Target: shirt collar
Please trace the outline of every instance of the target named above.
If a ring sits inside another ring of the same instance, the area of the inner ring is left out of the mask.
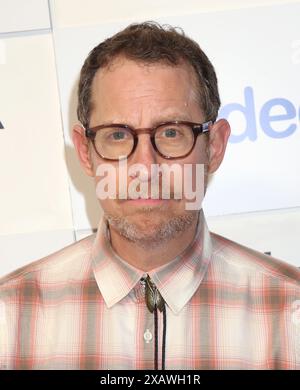
[[[176,314],[184,307],[194,294],[202,281],[207,269],[211,256],[211,243],[210,236],[203,212],[204,211],[200,210],[198,222],[195,236],[191,244],[180,254],[166,264],[150,271],[148,273],[151,278],[156,285],[170,309]],[[112,248],[110,243],[109,230],[105,218],[101,218],[92,250],[92,254],[93,268],[96,281],[107,306],[111,307],[128,295],[138,282],[146,273],[132,266],[118,256]]]

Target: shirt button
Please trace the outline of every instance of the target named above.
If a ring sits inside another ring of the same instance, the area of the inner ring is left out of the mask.
[[[151,331],[150,333],[149,329],[147,329],[144,334],[144,341],[145,339],[146,343],[148,343],[152,340],[152,336],[153,338]]]

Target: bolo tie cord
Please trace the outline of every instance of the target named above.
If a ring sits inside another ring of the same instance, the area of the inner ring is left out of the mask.
[[[154,366],[155,370],[158,370],[158,310],[162,311],[163,317],[163,326],[162,349],[162,370],[165,370],[165,361],[166,339],[166,307],[165,302],[160,293],[148,275],[146,279],[143,279],[145,283],[145,297],[147,306],[150,312],[154,314],[154,334],[155,332],[154,341],[155,345],[154,352]]]
[[[164,303],[163,310],[163,334],[162,351],[162,370],[165,370],[165,360],[166,342],[166,325],[167,327],[166,320],[166,306]]]

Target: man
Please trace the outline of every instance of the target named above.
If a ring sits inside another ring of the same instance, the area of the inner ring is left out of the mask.
[[[81,71],[78,98],[78,117],[81,122],[73,127],[73,141],[82,167],[95,181],[96,192],[104,214],[97,233],[10,274],[1,280],[0,360],[2,368],[17,369],[265,369],[300,369],[300,328],[297,307],[300,297],[300,272],[294,267],[228,240],[208,231],[201,207],[187,207],[190,197],[185,193],[177,197],[178,190],[186,184],[180,175],[187,168],[204,167],[200,191],[198,176],[193,169],[189,179],[198,191],[205,192],[208,176],[217,170],[222,161],[230,131],[228,121],[217,118],[220,102],[215,71],[209,60],[197,44],[173,28],[164,28],[154,23],[143,23],[130,26],[100,44],[91,51]],[[103,168],[111,167],[115,174],[105,178],[107,185],[116,185],[115,196],[105,197]],[[163,185],[164,173],[170,167],[175,174],[168,184],[169,198],[164,196]],[[150,184],[157,183],[157,196],[152,196]]]

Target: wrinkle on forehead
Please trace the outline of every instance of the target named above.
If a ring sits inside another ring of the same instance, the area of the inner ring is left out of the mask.
[[[191,65],[184,62],[177,65],[171,65],[159,62],[150,64],[129,60],[125,58],[117,59],[107,67],[98,70],[95,76],[92,87],[92,105],[94,109],[101,104],[107,107],[111,106],[109,99],[114,100],[116,105],[122,107],[131,101],[134,111],[143,106],[143,110],[153,111],[153,115],[157,116],[162,113],[164,117],[168,115],[165,111],[172,111],[176,107],[177,111],[182,110],[182,115],[192,102],[200,106],[198,88],[198,79]],[[156,82],[155,78],[147,76],[156,69],[160,69],[163,74],[165,70],[178,69],[178,78],[174,83],[174,78],[170,77],[170,85],[168,85],[168,77],[164,83]],[[101,92],[101,85],[108,93],[108,97]],[[176,90],[177,86],[181,89],[178,94]],[[121,67],[128,64],[128,68]],[[113,73],[120,68],[120,72]],[[172,93],[167,93],[169,89]],[[161,106],[158,111],[159,104]],[[118,84],[116,85],[116,79]]]
[[[131,63],[139,67],[145,71],[145,72],[150,74],[151,71],[159,66],[159,67],[167,69],[172,68],[180,68],[186,71],[190,77],[191,81],[191,89],[193,93],[193,97],[199,101],[199,95],[198,90],[200,87],[198,78],[194,69],[191,64],[184,60],[185,59],[180,59],[177,64],[173,64],[163,60],[151,63],[140,60],[134,60],[122,55],[116,57],[104,67],[100,68],[96,73],[94,79],[101,79],[105,74],[114,72],[117,68],[121,68],[126,62]]]

